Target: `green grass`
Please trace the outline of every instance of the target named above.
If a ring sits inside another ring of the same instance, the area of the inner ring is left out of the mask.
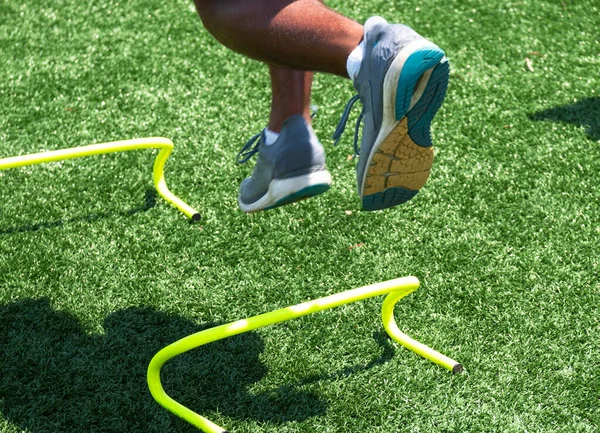
[[[189,1],[84,2],[72,0],[25,2],[6,0],[0,5],[0,157],[143,136],[169,136],[177,145],[165,171],[171,189],[203,213],[201,224],[192,225],[153,193],[151,178],[152,151],[106,156],[0,172],[0,432],[192,432],[196,430],[155,404],[145,386],[145,369],[152,355],[166,344],[198,330],[374,282],[412,274],[420,278],[423,287],[398,305],[395,315],[403,331],[463,363],[469,373],[457,377],[389,341],[379,323],[380,299],[373,299],[217,343],[174,360],[165,367],[164,380],[170,394],[234,432],[599,432],[600,416],[600,140],[600,42],[597,29],[600,6],[597,1],[433,1],[413,3],[337,0],[329,5],[360,21],[374,14],[407,23],[445,49],[452,65],[450,92],[434,124],[436,159],[431,178],[416,199],[400,207],[372,214],[359,211],[349,132],[335,148],[329,137],[353,88],[348,81],[317,74],[313,101],[320,107],[314,126],[326,147],[335,185],[318,198],[255,215],[242,215],[236,204],[238,183],[251,172],[251,164],[235,166],[235,155],[243,143],[266,124],[270,96],[266,67],[225,50],[204,31]]]

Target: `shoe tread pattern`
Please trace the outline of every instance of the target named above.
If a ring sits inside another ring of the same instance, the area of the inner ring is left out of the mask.
[[[377,210],[395,206],[403,203],[413,198],[428,179],[433,161],[434,153],[431,140],[430,127],[433,118],[443,103],[448,84],[449,66],[448,61],[444,60],[435,67],[423,95],[411,110],[399,122],[379,146],[368,167],[363,192],[363,209],[368,210]]]

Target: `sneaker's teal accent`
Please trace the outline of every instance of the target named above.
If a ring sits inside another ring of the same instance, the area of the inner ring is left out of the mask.
[[[418,192],[400,187],[386,189],[384,192],[379,192],[375,194],[372,194],[363,198],[363,207],[368,210],[378,210],[388,208],[403,203],[412,199]]]
[[[284,122],[279,137],[272,145],[266,146],[264,138],[264,131],[254,136],[246,143],[238,154],[237,163],[245,163],[257,153],[258,157],[252,175],[241,183],[238,200],[239,207],[245,212],[253,212],[270,209],[301,200],[305,198],[320,194],[328,190],[331,184],[331,176],[325,167],[325,152],[310,125],[299,115],[291,117]]]
[[[365,24],[365,51],[360,70],[353,83],[359,94],[349,101],[334,135],[337,143],[346,125],[350,110],[359,97],[363,107],[355,128],[354,148],[359,157],[357,168],[357,187],[365,211],[388,208],[409,200],[415,196],[427,179],[433,160],[430,131],[431,121],[443,102],[448,82],[448,63],[442,50],[405,25],[390,25],[382,17],[371,17]],[[363,126],[361,142],[358,146],[358,132],[362,120]]]
[[[397,86],[395,114],[396,120],[400,120],[408,112],[413,95],[417,82],[422,76],[425,71],[435,66],[441,61],[444,56],[444,52],[438,48],[425,48],[414,51],[408,58],[403,65]]]
[[[440,108],[445,98],[449,80],[449,64],[447,59],[443,59],[433,70],[430,77],[424,92],[414,107],[407,113],[409,131],[409,135],[416,144],[423,147],[432,147],[431,132],[430,126],[435,115]]]

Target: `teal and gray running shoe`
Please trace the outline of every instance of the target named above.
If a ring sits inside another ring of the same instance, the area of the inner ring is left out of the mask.
[[[264,131],[256,135],[249,140],[238,154],[237,163],[246,163],[254,154],[258,153],[258,158],[251,177],[247,178],[241,183],[238,200],[239,206],[243,212],[254,212],[270,209],[291,203],[323,193],[329,189],[332,181],[330,173],[325,169],[325,150],[317,138],[312,128],[301,115],[290,116],[284,123],[279,136],[273,144],[268,146],[265,144]]]
[[[359,98],[364,107],[355,127],[355,153],[359,155],[357,170],[358,190],[364,210],[375,210],[387,208],[406,202],[415,196],[428,178],[433,161],[433,151],[430,132],[430,126],[445,97],[449,78],[449,65],[441,49],[405,25],[390,25],[382,17],[372,17],[365,23],[364,30],[365,51],[360,70],[354,82],[358,94],[349,101],[333,138],[339,140],[347,122],[350,109]],[[361,144],[358,149],[358,132],[361,120],[364,120]]]

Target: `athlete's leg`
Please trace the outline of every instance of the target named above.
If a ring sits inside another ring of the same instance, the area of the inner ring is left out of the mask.
[[[245,179],[240,186],[238,201],[240,208],[246,212],[254,212],[280,206],[323,193],[328,190],[331,183],[331,176],[325,166],[325,152],[310,125],[310,95],[313,76],[312,72],[296,70],[269,64],[272,88],[272,100],[269,127],[249,141],[242,151],[238,161],[245,162],[254,154],[258,154],[255,166],[251,176]]]
[[[325,152],[310,125],[310,97],[313,75],[310,64],[298,59],[298,54],[308,59],[312,49],[320,57],[312,60],[325,63],[321,70],[344,75],[346,58],[362,37],[362,26],[331,11],[315,0],[294,2],[289,0],[250,1],[246,0],[195,0],[196,6],[206,28],[223,44],[248,56],[269,64],[272,88],[272,103],[268,128],[245,146],[237,161],[243,162],[257,152],[258,156],[252,175],[241,184],[238,200],[241,209],[247,212],[257,211],[293,202],[326,191],[331,183],[331,177],[325,166]],[[339,65],[332,61],[332,53],[324,50],[314,50],[314,44],[319,42],[314,36],[315,29],[308,19],[312,15],[317,23],[328,15],[358,28],[356,40],[340,42],[327,40],[327,47],[338,51]],[[318,12],[311,15],[313,8]]]
[[[194,0],[199,14],[205,26],[214,37],[226,46],[247,56],[271,64],[276,64],[296,69],[325,72],[347,77],[346,60],[363,37],[363,26],[352,20],[341,15],[325,6],[317,0]]]
[[[268,126],[269,130],[279,133],[284,121],[290,117],[297,114],[302,115],[307,122],[310,123],[310,99],[313,76],[313,72],[296,70],[278,66],[270,65],[269,68],[271,80],[272,94],[272,99],[270,117]]]

